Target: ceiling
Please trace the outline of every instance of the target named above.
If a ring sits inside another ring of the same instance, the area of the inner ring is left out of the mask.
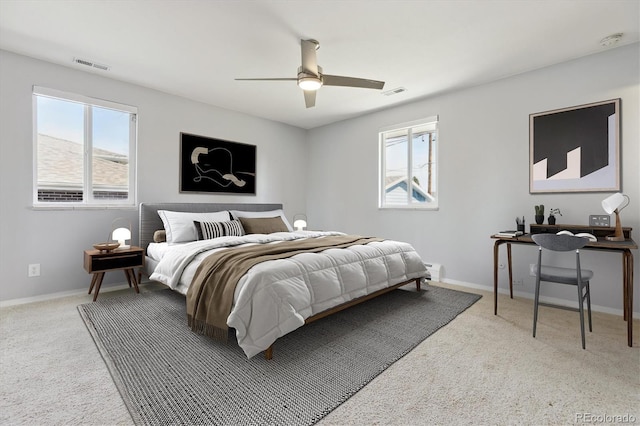
[[[62,65],[159,90],[209,104],[308,129],[445,92],[476,85],[602,51],[601,39],[614,33],[625,33],[616,46],[639,42],[640,0],[406,0],[286,0],[253,1],[159,0],[0,0],[0,48]],[[300,38],[319,40],[318,61],[325,73],[386,81],[384,90],[324,86],[318,91],[316,107],[306,109],[303,94],[294,81],[274,82],[234,81],[235,78],[268,77],[295,77],[300,63]],[[74,57],[109,66],[108,72],[74,63]],[[406,88],[405,92],[389,96],[381,93],[401,87]]]

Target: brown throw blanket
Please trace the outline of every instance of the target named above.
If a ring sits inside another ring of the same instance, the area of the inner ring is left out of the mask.
[[[347,235],[343,236],[328,236],[320,238],[312,238],[267,244],[261,244],[223,250],[212,254],[204,259],[197,269],[187,293],[187,309],[188,323],[193,331],[221,340],[226,340],[228,333],[227,319],[231,311],[236,286],[241,277],[253,266],[264,261],[287,258],[302,253],[315,253],[331,248],[341,248],[383,240],[381,238]]]

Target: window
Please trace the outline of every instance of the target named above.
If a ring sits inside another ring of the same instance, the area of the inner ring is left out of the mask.
[[[34,207],[59,206],[72,208],[76,206],[135,206],[135,161],[137,126],[137,108],[129,106],[40,87],[34,87]]]
[[[408,208],[437,209],[438,205],[437,190],[437,126],[438,116],[390,127],[381,131],[379,135],[380,143],[380,175],[379,208]]]

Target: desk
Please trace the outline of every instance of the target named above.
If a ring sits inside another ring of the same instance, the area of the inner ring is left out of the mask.
[[[633,326],[633,256],[631,252],[632,249],[638,249],[637,244],[630,238],[624,241],[619,242],[609,241],[598,236],[598,241],[589,243],[582,249],[589,250],[596,250],[614,252],[619,252],[622,254],[623,282],[623,316],[625,321],[627,321],[627,338],[629,347],[633,346],[632,340]],[[494,255],[494,315],[497,315],[498,271],[499,246],[506,243],[507,249],[509,283],[510,297],[513,298],[512,263],[511,248],[511,244],[524,244],[535,245],[535,243],[531,238],[531,234],[526,234],[521,236],[512,238],[493,235],[490,238],[495,239],[493,257]]]

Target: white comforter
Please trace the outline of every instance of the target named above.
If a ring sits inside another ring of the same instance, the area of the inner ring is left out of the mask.
[[[227,321],[228,326],[236,329],[237,342],[249,358],[265,350],[278,338],[302,326],[306,318],[353,299],[404,281],[426,276],[427,272],[421,258],[409,243],[386,240],[342,249],[329,249],[319,253],[297,255],[290,258],[263,262],[253,267],[241,278],[236,288],[233,307]],[[163,283],[173,289],[185,294],[197,267],[201,260],[212,252],[248,244],[276,244],[281,241],[330,235],[344,235],[336,232],[314,232],[305,231],[268,234],[254,234],[241,237],[227,237],[169,246],[150,278]]]

